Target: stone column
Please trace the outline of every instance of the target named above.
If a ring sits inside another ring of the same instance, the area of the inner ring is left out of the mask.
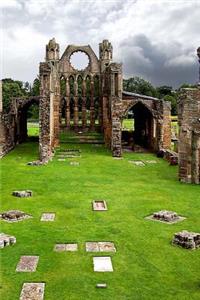
[[[85,79],[83,79],[82,88],[82,128],[85,129],[87,124],[86,108],[86,83]]]
[[[70,129],[70,88],[69,83],[69,79],[67,76],[66,81],[66,125],[67,129]]]
[[[90,95],[90,129],[93,130],[94,130],[95,126],[95,117],[94,102],[94,82],[93,78],[91,78],[90,89],[91,90]]]
[[[78,113],[78,88],[77,77],[76,80],[74,82],[74,128],[77,129],[78,125],[79,118]]]

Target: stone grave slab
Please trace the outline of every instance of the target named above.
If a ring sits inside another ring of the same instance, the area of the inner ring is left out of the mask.
[[[36,270],[39,259],[39,256],[22,256],[21,255],[20,260],[17,266],[16,271],[19,272],[35,272]]]
[[[174,234],[174,237],[172,241],[172,244],[180,246],[187,249],[195,249],[200,248],[200,233],[190,232],[184,230],[180,232]]]
[[[66,161],[66,159],[64,158],[58,158],[57,160],[60,162]]]
[[[86,242],[86,252],[116,252],[116,250],[115,246],[113,242]]]
[[[51,221],[51,222],[55,220],[55,213],[43,213],[41,217],[40,221],[45,221],[46,222]]]
[[[157,164],[157,161],[155,160],[146,160],[145,163],[150,164]]]
[[[97,286],[95,287],[100,288],[107,288],[107,284],[105,283],[99,283],[95,285]]]
[[[32,216],[23,212],[24,211],[14,210],[9,210],[11,211],[7,211],[0,214],[0,219],[1,219],[8,222],[16,222],[21,221],[25,219],[32,218]]]
[[[7,246],[12,245],[16,243],[16,239],[15,237],[4,233],[0,233],[0,249],[1,249]]]
[[[137,166],[145,166],[145,163],[143,161],[137,160],[139,161],[135,160],[129,160],[128,162]]]
[[[122,157],[113,157],[113,159],[118,160],[122,160],[124,158]]]
[[[146,217],[146,219],[162,222],[170,224],[176,223],[181,221],[185,219],[185,217],[179,216],[176,212],[164,210],[160,210],[162,211],[155,212],[151,215]]]
[[[44,295],[45,283],[39,283],[33,282],[35,283],[24,283],[22,289],[20,296],[20,300],[42,300],[44,299]]]
[[[70,165],[75,166],[79,166],[80,163],[76,161],[72,161],[71,163],[70,161]]]
[[[12,194],[13,196],[18,197],[31,197],[33,194],[34,193],[30,190],[23,190],[21,191],[13,191]]]
[[[63,244],[56,244],[54,247],[54,251],[59,252],[66,252],[64,251],[74,252],[78,250],[78,244],[76,243],[65,243]]]
[[[78,250],[78,246],[77,243],[70,243],[66,244],[66,251],[69,251],[74,252]]]
[[[113,268],[112,264],[111,257],[93,257],[93,261],[94,269],[95,272],[113,272]]]
[[[96,211],[107,211],[107,205],[105,200],[94,200],[93,203],[93,210]]]

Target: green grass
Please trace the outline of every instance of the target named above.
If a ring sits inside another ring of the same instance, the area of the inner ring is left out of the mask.
[[[16,236],[17,244],[1,249],[1,299],[11,300],[19,298],[23,282],[46,282],[45,295],[45,300],[117,300],[186,299],[200,299],[200,250],[191,251],[170,245],[174,233],[184,229],[199,232],[200,226],[199,212],[200,208],[200,186],[182,184],[177,181],[177,168],[168,165],[166,161],[158,159],[151,154],[125,154],[123,160],[113,160],[110,152],[102,146],[80,145],[82,156],[76,160],[80,160],[80,166],[70,166],[68,162],[60,162],[55,159],[46,166],[26,166],[27,162],[37,159],[38,151],[38,143],[25,143],[18,146],[1,160],[1,173],[2,204],[1,211],[16,209],[32,214],[33,218],[12,224],[1,221],[1,232]],[[84,246],[85,241],[114,241],[118,252],[111,254],[114,269],[114,273],[93,273],[92,257],[99,254],[86,253]],[[171,225],[145,220],[144,217],[161,209],[173,210],[188,218],[182,222]],[[36,273],[16,273],[15,269],[21,255],[40,255],[38,267]],[[78,242],[79,249],[78,253],[58,253],[52,252],[55,242]],[[90,203],[94,199],[106,199],[108,206],[108,212],[92,212]],[[158,164],[138,167],[128,163],[128,159],[156,159]],[[11,195],[12,191],[19,189],[31,189],[34,193],[32,198],[16,198]],[[46,223],[40,222],[41,213],[48,212],[56,212],[56,218],[55,222]],[[96,289],[95,285],[100,282],[106,282],[109,288],[102,290]],[[77,143],[74,147],[78,148]]]

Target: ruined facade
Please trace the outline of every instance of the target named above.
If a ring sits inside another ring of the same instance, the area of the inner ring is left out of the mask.
[[[193,89],[183,89],[179,101],[178,109],[179,131],[179,178],[181,182],[200,184],[200,85],[199,88]]]
[[[40,108],[40,156],[41,160],[48,160],[52,152],[52,148],[58,145],[60,131],[64,129],[77,131],[99,130],[103,133],[105,144],[112,150],[113,156],[121,156],[122,152],[122,121],[130,107],[135,107],[136,123],[136,135],[139,137],[142,132],[148,141],[148,145],[152,150],[156,151],[162,148],[169,148],[171,142],[170,119],[170,104],[161,100],[132,93],[127,93],[122,91],[122,83],[123,77],[121,64],[112,62],[113,51],[111,43],[106,40],[99,44],[99,59],[89,46],[79,46],[69,45],[60,59],[59,54],[59,46],[53,38],[46,47],[46,62],[40,64],[41,93]],[[85,70],[78,70],[73,67],[70,60],[72,54],[79,51],[85,53],[88,57],[89,63]],[[64,106],[65,125],[61,121]],[[88,111],[90,115],[90,121],[88,125],[86,115]],[[63,82],[64,84],[64,93],[62,93]]]
[[[53,149],[59,144],[60,133],[70,130],[77,132],[98,131],[103,133],[105,145],[111,149],[113,156],[120,157],[122,154],[122,122],[131,108],[134,115],[134,132],[131,138],[134,144],[138,144],[155,152],[164,149],[170,148],[171,144],[171,125],[170,114],[171,108],[169,103],[165,101],[151,97],[136,94],[123,91],[123,76],[121,64],[112,62],[113,50],[111,43],[107,40],[103,40],[99,45],[99,59],[90,46],[81,46],[69,45],[60,58],[59,46],[53,38],[46,46],[46,55],[45,62],[40,63],[39,73],[41,85],[39,97],[33,97],[29,99],[14,99],[11,105],[11,109],[9,114],[3,118],[3,129],[5,140],[4,147],[5,151],[12,148],[16,143],[24,141],[27,135],[26,120],[26,113],[27,109],[32,102],[37,102],[39,106],[39,125],[40,129],[39,140],[39,146],[40,160],[46,162],[50,159],[53,153]],[[74,68],[71,62],[71,56],[77,52],[83,52],[88,58],[88,66],[83,70],[79,70]]]

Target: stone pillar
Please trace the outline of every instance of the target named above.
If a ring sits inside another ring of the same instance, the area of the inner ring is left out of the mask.
[[[78,127],[79,118],[78,111],[78,88],[77,77],[76,80],[74,82],[74,128],[77,129]]]
[[[69,83],[69,79],[67,76],[66,81],[66,125],[67,129],[70,129],[70,88]]]
[[[86,105],[86,83],[85,79],[83,79],[82,86],[82,128],[85,129],[87,124]]]
[[[93,130],[94,130],[95,126],[95,115],[94,100],[94,81],[92,77],[91,79],[90,88],[91,92],[90,97],[90,129]]]
[[[179,143],[178,147],[179,155],[179,180],[182,182],[200,184],[200,88],[196,89],[182,89],[178,104],[178,113],[179,135]]]

